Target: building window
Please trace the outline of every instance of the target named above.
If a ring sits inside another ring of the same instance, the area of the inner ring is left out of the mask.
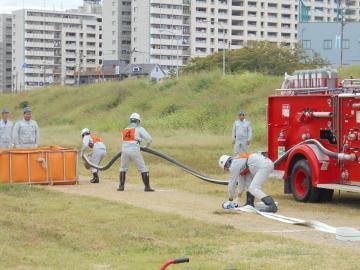
[[[332,40],[324,40],[323,44],[323,48],[326,49],[332,49]]]
[[[345,49],[350,49],[350,40],[348,39],[344,39],[342,43],[342,48]]]
[[[302,40],[302,42],[301,42],[304,49],[311,49],[311,40]]]

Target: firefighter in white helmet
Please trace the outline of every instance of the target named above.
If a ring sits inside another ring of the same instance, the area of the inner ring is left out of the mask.
[[[241,153],[248,153],[248,150],[252,136],[252,129],[250,121],[248,121],[245,117],[245,112],[241,110],[238,114],[238,120],[235,121],[233,125],[232,132],[232,142],[234,146],[234,156],[235,156]]]
[[[254,153],[250,154],[241,154],[233,158],[227,155],[220,156],[219,165],[221,168],[230,172],[228,188],[229,201],[224,204],[224,208],[231,208],[235,207],[233,201],[235,194],[236,184],[239,183],[240,189],[244,189],[245,186],[248,186],[246,205],[254,206],[254,199],[256,198],[262,201],[266,206],[266,208],[260,211],[269,212],[277,212],[277,207],[272,197],[264,193],[261,189],[263,185],[274,168],[273,162],[269,159],[258,153]]]
[[[9,119],[9,110],[5,108],[2,111],[2,116],[0,120],[0,149],[11,149],[12,147],[12,140],[13,124]]]
[[[88,128],[84,128],[81,132],[82,141],[83,143],[81,151],[81,156],[83,156],[86,150],[87,151],[92,150],[92,152],[90,156],[89,157],[91,162],[97,165],[99,165],[102,160],[106,154],[106,147],[102,139],[92,134]],[[92,171],[93,177],[90,181],[92,183],[99,183],[99,179],[98,170],[95,168],[90,168],[91,173]]]
[[[120,171],[119,175],[120,181],[118,191],[124,191],[126,175],[129,165],[132,160],[135,161],[137,168],[141,174],[142,178],[145,188],[145,192],[152,192],[154,191],[150,186],[149,172],[146,166],[143,158],[140,151],[140,145],[142,141],[146,142],[146,147],[150,146],[152,142],[152,138],[148,132],[144,128],[140,126],[141,119],[139,113],[133,113],[130,117],[130,124],[123,130],[122,135],[123,142],[122,145],[122,151]]]
[[[23,111],[24,118],[16,123],[13,130],[13,140],[16,147],[17,148],[32,148],[37,147],[39,143],[40,133],[38,125],[36,121],[32,120],[32,111],[30,107],[26,107]]]

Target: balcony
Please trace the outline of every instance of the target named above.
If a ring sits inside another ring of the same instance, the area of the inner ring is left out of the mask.
[[[24,82],[27,83],[42,83],[44,82],[44,78],[42,77],[24,77]]]
[[[53,74],[53,69],[45,69],[45,72],[43,68],[25,68],[24,71],[25,74],[45,74],[49,75]]]
[[[29,50],[25,51],[25,56],[41,56],[54,57],[54,51],[28,51]]]
[[[46,25],[48,26],[38,25],[30,24],[26,23],[25,26],[25,30],[39,30],[43,31],[44,30],[49,31],[53,31],[55,30],[54,26]]]
[[[54,35],[45,34],[44,36],[44,34],[32,33],[25,33],[25,38],[40,39],[50,39],[50,40],[54,39]]]
[[[54,61],[46,60],[29,59],[25,59],[25,63],[29,65],[36,65],[40,66],[47,65],[54,65]]]
[[[66,70],[65,73],[66,76],[75,76],[76,72],[75,70]]]
[[[34,48],[54,48],[54,43],[49,43],[33,42],[25,42],[25,47]]]

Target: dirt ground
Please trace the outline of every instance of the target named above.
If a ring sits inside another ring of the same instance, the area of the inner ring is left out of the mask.
[[[263,232],[313,243],[318,243],[342,247],[355,248],[360,250],[360,242],[346,242],[336,240],[335,235],[321,232],[308,228],[286,224],[264,218],[255,214],[245,213],[239,213],[221,209],[221,201],[215,197],[176,190],[164,189],[159,188],[153,193],[147,193],[143,192],[143,186],[128,184],[125,192],[120,192],[116,191],[117,185],[114,181],[103,180],[100,184],[91,184],[87,181],[81,180],[79,185],[71,186],[54,186],[48,187],[49,189],[81,196],[88,196],[128,204],[142,208],[165,213],[176,214],[183,217],[197,220],[209,223],[233,226],[235,228],[250,232]],[[360,216],[352,216],[342,212],[323,213],[306,210],[295,210],[285,205],[279,205],[279,214],[292,217],[308,220],[317,220],[336,227],[351,227],[359,229],[360,221]]]

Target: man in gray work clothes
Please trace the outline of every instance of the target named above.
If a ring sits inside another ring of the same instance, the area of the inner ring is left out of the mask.
[[[236,156],[241,153],[248,153],[248,150],[252,135],[252,130],[250,121],[246,120],[245,117],[245,112],[241,110],[238,114],[238,120],[235,121],[233,125],[232,132],[232,142],[234,146],[234,156]]]
[[[13,130],[13,138],[16,148],[33,148],[38,147],[39,143],[40,133],[38,125],[36,121],[32,120],[32,112],[30,107],[25,107],[23,113],[24,111],[24,118],[16,123]]]
[[[130,124],[124,129],[122,133],[123,137],[122,150],[120,172],[119,178],[120,181],[118,191],[124,191],[125,179],[128,168],[131,161],[134,161],[138,169],[141,174],[143,182],[145,187],[144,192],[152,192],[155,190],[150,187],[149,171],[146,166],[143,158],[140,151],[140,143],[144,141],[146,143],[145,147],[149,147],[152,142],[152,138],[148,132],[140,125],[141,120],[139,114],[133,113],[130,117]]]
[[[9,119],[9,110],[6,108],[5,107],[2,111],[2,113],[0,121],[0,149],[11,149],[12,147],[12,140],[13,124]]]

